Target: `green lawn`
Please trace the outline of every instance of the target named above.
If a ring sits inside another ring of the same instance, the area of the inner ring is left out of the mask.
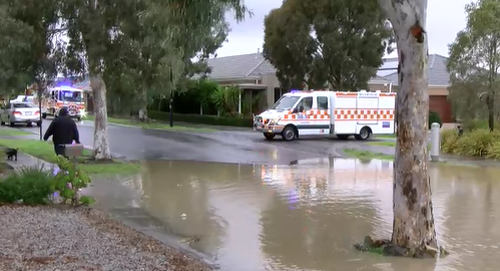
[[[376,146],[392,147],[396,147],[396,141],[381,141],[377,142],[372,142],[368,143],[369,145]],[[430,150],[431,146],[430,142],[428,145],[428,149]]]
[[[379,142],[372,142],[368,143],[369,145],[378,146],[394,147],[396,146],[396,142],[394,141],[381,141]]]
[[[89,174],[121,174],[134,173],[139,171],[140,165],[128,162],[116,160],[112,162],[100,163],[88,161],[91,153],[89,150],[85,149],[82,156],[79,160],[80,167]],[[19,148],[20,151],[54,164],[56,161],[56,157],[54,153],[54,149],[52,144],[48,142],[35,140],[23,139],[0,139],[0,145],[5,147],[14,148]]]
[[[394,134],[378,134],[373,136],[375,137],[373,138],[396,138],[396,135]]]
[[[392,155],[388,155],[380,153],[376,153],[369,151],[364,150],[348,149],[344,149],[343,152],[349,157],[356,158],[364,160],[378,159],[383,160],[394,160],[394,156]]]
[[[22,130],[21,130],[13,128],[5,127],[1,127],[0,130],[0,136],[18,136],[31,135],[33,134]]]
[[[206,128],[202,127],[198,127],[178,126],[170,127],[169,124],[158,122],[151,121],[148,123],[144,123],[136,121],[130,119],[120,118],[108,117],[108,122],[111,123],[127,125],[141,127],[144,129],[156,129],[176,131],[195,132],[214,132],[218,130],[214,129]],[[92,121],[94,120],[94,116],[89,115],[84,117],[84,119]]]

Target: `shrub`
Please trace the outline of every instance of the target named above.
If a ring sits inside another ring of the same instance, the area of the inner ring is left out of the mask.
[[[229,126],[246,127],[252,127],[253,123],[253,119],[249,118],[227,117],[222,117],[210,115],[205,115],[183,114],[173,114],[174,121],[211,125]],[[152,119],[163,121],[169,121],[169,112],[153,111],[148,111],[148,116]]]
[[[467,156],[488,156],[488,152],[490,151],[492,145],[500,140],[500,133],[495,131],[496,132],[491,132],[486,129],[477,129],[465,134],[461,137],[455,142],[456,146],[453,152],[455,154]]]
[[[49,203],[49,197],[54,191],[52,184],[54,177],[51,172],[47,170],[42,166],[23,167],[20,171],[15,171],[8,175],[5,179],[0,181],[0,202],[5,203],[15,203],[21,201],[25,204],[33,205],[38,204],[45,204]]]
[[[494,142],[490,145],[490,149],[489,147],[487,158],[498,159],[500,159],[500,141],[496,141],[498,142]]]
[[[442,127],[442,121],[439,114],[438,113],[433,111],[429,111],[428,126],[430,130],[432,123],[439,123],[440,127]]]
[[[462,123],[462,127],[464,131],[469,131],[481,129],[488,129],[488,121],[486,120],[467,120]]]
[[[449,154],[454,153],[455,150],[457,146],[456,143],[459,137],[458,138],[458,133],[459,132],[454,129],[449,129],[451,130],[445,130],[441,132],[441,150],[443,153],[447,153]]]
[[[57,191],[63,199],[63,203],[70,201],[72,205],[80,205],[78,204],[88,205],[94,203],[94,199],[90,197],[86,196],[79,196],[79,189],[86,188],[91,181],[87,174],[80,169],[75,164],[71,162],[63,156],[57,156],[57,163],[59,170],[54,177],[54,181],[52,182],[52,186],[53,190]]]
[[[90,182],[88,176],[75,165],[60,155],[57,159],[57,164],[59,168],[58,172],[54,174],[52,171],[46,169],[42,166],[25,167],[18,171],[14,171],[4,179],[0,181],[0,203],[15,203],[19,202],[30,205],[41,205],[50,203],[52,195],[56,192],[63,198],[63,203],[67,203],[70,199],[73,206],[79,204],[88,205],[94,202],[93,198],[85,196],[79,197],[78,192],[81,188],[87,187]]]

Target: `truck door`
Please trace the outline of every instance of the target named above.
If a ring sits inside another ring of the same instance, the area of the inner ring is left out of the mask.
[[[315,127],[314,119],[313,121],[311,112],[313,108],[313,96],[305,96],[299,101],[293,111],[296,116],[296,126],[298,130],[300,135],[311,135],[315,134],[315,130],[320,130]]]
[[[313,116],[313,119],[317,126],[319,130],[318,129],[318,134],[322,135],[326,134],[330,134],[330,108],[331,108],[329,96],[327,95],[316,96],[316,102],[315,109],[316,109]]]

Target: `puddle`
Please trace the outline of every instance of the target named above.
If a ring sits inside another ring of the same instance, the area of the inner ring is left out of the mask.
[[[89,192],[100,200],[100,204],[122,208],[131,207],[140,207],[157,221],[150,226],[166,225],[166,230],[179,236],[182,243],[211,258],[224,270],[252,271],[261,270],[339,270],[438,271],[461,270],[497,270],[496,265],[500,249],[500,194],[499,169],[460,167],[445,165],[434,165],[430,170],[433,188],[434,212],[439,240],[453,253],[446,258],[435,261],[392,258],[356,252],[351,245],[361,240],[366,235],[371,234],[381,237],[390,237],[392,222],[392,161],[360,161],[352,159],[328,158],[325,159],[299,160],[288,166],[258,166],[175,161],[156,161],[144,163],[145,174],[119,180],[96,181]],[[140,222],[145,217],[139,214],[136,219]]]

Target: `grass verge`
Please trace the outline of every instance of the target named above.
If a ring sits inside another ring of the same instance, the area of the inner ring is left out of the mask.
[[[392,155],[388,155],[381,153],[376,153],[369,151],[364,150],[348,149],[344,149],[343,152],[349,157],[355,158],[363,160],[379,159],[382,160],[394,160],[394,156]]]
[[[390,147],[396,147],[396,142],[394,141],[380,141],[378,142],[371,142],[367,144],[370,145],[375,146]],[[428,145],[428,150],[430,150],[431,146],[430,142]]]
[[[373,138],[396,138],[396,135],[394,134],[378,134],[373,136],[375,137]]]
[[[396,142],[390,141],[381,141],[379,142],[372,142],[368,143],[369,145],[376,146],[394,147],[396,146]]]
[[[108,122],[111,123],[140,127],[144,129],[155,129],[175,131],[183,132],[181,131],[190,132],[213,132],[218,131],[215,129],[201,127],[177,126],[170,127],[170,125],[165,123],[159,122],[151,121],[147,123],[140,122],[130,119],[122,118],[108,117]],[[95,117],[90,115],[83,118],[85,120],[93,121]]]
[[[134,163],[117,160],[106,162],[97,162],[89,160],[91,153],[88,149],[84,149],[83,156],[78,159],[79,167],[89,174],[121,174],[134,173],[139,171],[140,165]],[[50,143],[42,141],[25,139],[0,139],[0,145],[9,148],[19,148],[20,151],[51,163],[56,163],[56,158],[53,145]]]
[[[18,136],[31,135],[33,134],[22,130],[21,130],[13,128],[5,127],[1,127],[0,130],[0,136]]]

